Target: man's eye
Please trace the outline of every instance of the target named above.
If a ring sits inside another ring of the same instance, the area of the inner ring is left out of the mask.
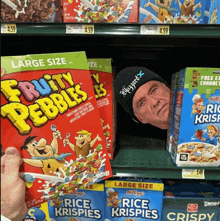
[[[157,92],[157,88],[156,87],[152,88],[151,93],[151,94],[155,94]]]
[[[145,105],[145,101],[144,100],[140,102],[139,106],[142,107]]]
[[[36,144],[37,143],[32,143],[32,147],[33,145],[35,148]]]

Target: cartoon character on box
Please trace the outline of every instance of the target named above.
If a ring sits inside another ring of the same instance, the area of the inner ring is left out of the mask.
[[[206,138],[202,137],[199,135],[197,134],[199,133],[195,134],[196,137],[202,141],[204,141],[208,143],[212,144],[216,146],[218,143],[218,141],[220,134],[218,126],[212,125],[208,125],[207,128],[207,135],[208,137]],[[203,136],[203,131],[202,134]]]
[[[199,94],[195,94],[197,95],[194,95],[192,101],[193,99],[194,104],[192,106],[192,112],[193,114],[198,113],[196,114],[201,114],[204,109],[205,109],[204,104],[204,99],[202,98],[201,97]]]
[[[107,198],[108,204],[107,204],[109,207],[112,206],[116,208],[121,201],[120,201],[118,196],[118,192],[116,192],[111,188],[110,187],[107,191],[107,195],[110,197]]]
[[[69,139],[64,139],[64,145],[67,144],[70,146],[70,147],[75,153],[78,159],[81,155],[81,157],[84,157],[88,155],[90,150],[92,150],[93,147],[96,141],[100,141],[103,139],[101,139],[98,134],[95,139],[91,140],[91,133],[85,130],[82,130],[78,132],[77,131],[78,137],[75,137],[76,141],[76,144],[73,144],[69,142]]]
[[[195,4],[195,0],[184,0],[183,4],[182,2],[181,4],[180,0],[177,0],[177,1],[179,5],[179,7],[181,11],[181,16],[191,16],[191,17],[193,16],[195,11],[198,7],[201,8],[202,8],[201,2],[200,2],[197,4]],[[198,87],[198,84],[197,85]]]
[[[37,141],[35,138],[38,136],[29,136],[25,141],[22,147],[21,146],[21,150],[27,150],[30,155],[31,155],[31,159],[24,159],[24,162],[28,164],[33,166],[42,168],[44,174],[49,175],[55,176],[55,173],[59,172],[60,168],[64,168],[65,161],[65,157],[66,157],[72,154],[73,153],[63,153],[59,155],[58,154],[58,145],[57,138],[61,136],[60,131],[57,130],[56,132],[53,132],[53,139],[50,145],[47,144],[47,140],[45,138],[41,138]]]
[[[198,85],[197,79],[199,78],[200,74],[201,73],[199,73],[195,70],[193,70],[193,75],[190,82],[194,83],[192,85],[192,87],[197,87]]]
[[[25,221],[44,221],[46,219],[46,215],[45,214],[42,210],[37,207],[33,207],[28,210],[26,215],[24,219],[22,220]]]

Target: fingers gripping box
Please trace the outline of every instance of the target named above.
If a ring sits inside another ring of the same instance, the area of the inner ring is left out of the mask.
[[[137,180],[131,180],[119,179],[117,180],[106,180],[105,183],[106,210],[106,221],[113,220],[128,221],[151,220],[151,221],[156,220],[162,220],[161,216],[162,210],[162,199],[164,184],[155,182],[148,182]]]
[[[115,118],[113,108],[113,101],[114,103],[113,96],[113,77],[111,63],[111,59],[88,59],[91,76],[93,83],[94,90],[97,103],[99,109],[101,122],[105,138],[107,148],[110,160],[111,159],[113,159],[113,156],[115,144],[115,138],[116,134],[113,132],[115,131],[113,127],[114,127],[115,123],[114,124]]]
[[[216,167],[220,166],[220,137],[219,139],[220,131],[219,132],[220,124],[220,68],[187,68],[180,71],[177,84],[177,94],[174,121],[174,132],[172,144],[172,152],[175,156],[174,161],[177,166],[212,166]]]
[[[51,198],[55,199],[65,194],[74,192],[80,187],[92,184],[112,176],[111,168],[102,127],[87,60],[86,56],[84,52],[75,52],[71,53],[49,54],[7,57],[1,57],[1,139],[2,145],[4,149],[10,146],[16,147],[20,152],[24,162],[21,169],[21,176],[25,178],[27,189],[26,199],[28,207],[33,207],[42,203],[46,200]]]
[[[105,206],[103,202],[105,201],[104,187],[104,183],[102,181],[101,183],[97,183],[78,190],[76,193],[67,195],[61,197],[59,201],[53,200],[48,201],[49,216],[51,220],[62,221],[93,221],[97,220],[104,221],[105,215]]]

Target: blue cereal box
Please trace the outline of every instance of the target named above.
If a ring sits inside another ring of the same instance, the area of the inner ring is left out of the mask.
[[[207,4],[207,0],[166,0],[162,1],[156,0],[140,0],[139,17],[139,23],[149,23],[153,24],[164,23],[189,24],[202,24],[204,23],[205,13],[205,9]]]
[[[93,221],[95,220],[104,221],[105,215],[104,210],[105,212],[105,207],[104,203],[105,199],[104,188],[104,183],[102,182],[100,183],[96,183],[78,190],[73,194],[66,195],[56,199],[48,201],[49,214],[50,220],[63,221]]]
[[[186,182],[182,180],[180,185],[176,188],[172,186],[165,184],[164,188],[163,211],[163,221],[219,221],[219,215],[220,197],[217,191],[213,187],[210,183],[205,184],[201,182],[201,183],[196,182],[196,184],[191,180]],[[193,188],[191,190],[191,184]]]
[[[171,79],[171,86],[170,101],[169,118],[169,127],[167,131],[167,137],[166,148],[169,153],[171,152],[172,139],[173,135],[173,127],[175,107],[176,99],[176,87],[177,77],[177,73],[173,73]]]
[[[154,182],[156,181],[145,182],[143,178],[143,180],[133,180],[118,179],[114,180],[106,180],[105,185],[106,210],[106,217],[105,221],[111,221],[115,220],[122,221],[142,221],[146,220],[151,221],[158,221],[162,220],[162,200],[164,185],[162,182]]]
[[[175,155],[174,162],[177,166],[205,166],[220,167],[220,87],[220,68],[187,68],[180,71],[177,84],[177,92],[174,122],[174,126],[172,144],[172,151]]]
[[[208,23],[211,24],[220,24],[220,0],[212,0],[211,3],[209,14],[209,19]]]

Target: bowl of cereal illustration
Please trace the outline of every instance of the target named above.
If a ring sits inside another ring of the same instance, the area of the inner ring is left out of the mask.
[[[13,5],[12,6],[5,3],[6,2],[1,2],[1,21],[8,22],[31,22],[29,21],[36,22],[53,22],[55,21],[56,13],[57,10],[53,0],[23,0],[17,1],[19,0],[14,0],[12,1]]]
[[[179,145],[178,146],[178,152],[177,163],[178,165],[189,166],[220,166],[220,149],[218,149],[218,147],[211,144],[206,143],[202,142],[186,142],[188,143],[183,143]]]

